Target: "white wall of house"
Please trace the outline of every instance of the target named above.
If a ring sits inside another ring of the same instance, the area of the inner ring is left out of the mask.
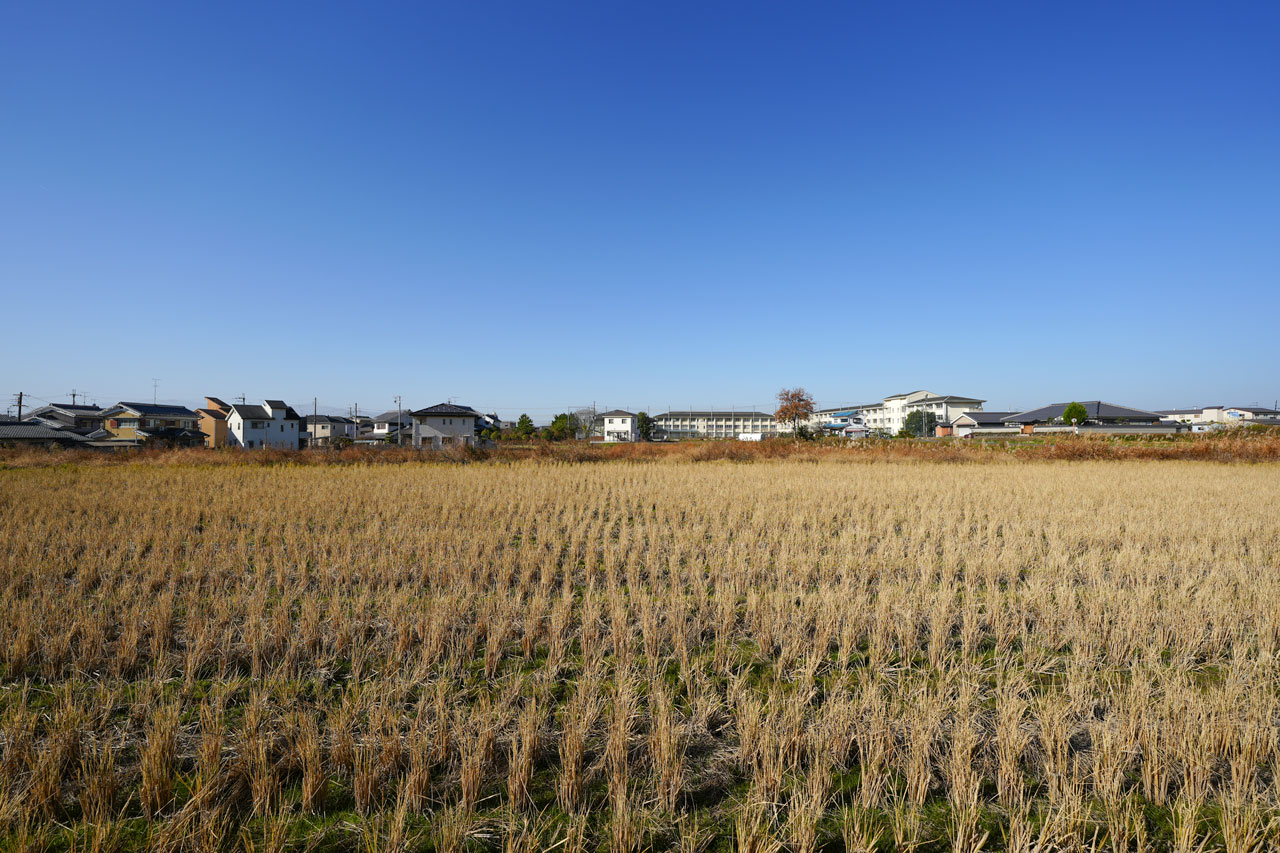
[[[299,445],[299,422],[295,420],[286,420],[286,412],[282,410],[267,411],[272,415],[271,419],[250,418],[246,420],[234,405],[227,417],[229,446],[251,449],[266,447],[282,449],[297,449]]]
[[[475,417],[452,414],[446,415],[413,416],[412,444],[416,447],[428,446],[437,449],[446,446],[460,444],[475,445]]]
[[[624,441],[632,442],[640,440],[635,416],[614,416],[605,416],[602,429],[603,437],[606,442]]]

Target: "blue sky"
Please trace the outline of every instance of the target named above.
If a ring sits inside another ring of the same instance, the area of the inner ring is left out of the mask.
[[[992,410],[1095,397],[1144,407],[1272,401],[1280,392],[1280,6],[1273,3],[605,3],[10,3],[0,10],[0,281],[7,331],[0,340],[0,391],[56,399],[85,388],[101,402],[151,398],[191,403],[208,394],[383,411],[397,394],[416,407],[449,398],[514,417],[589,403],[636,408],[769,405],[778,387],[804,385],[822,402],[862,401],[916,388],[983,397]]]

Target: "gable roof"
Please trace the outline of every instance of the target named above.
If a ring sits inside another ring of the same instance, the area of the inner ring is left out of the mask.
[[[974,422],[975,425],[990,425],[992,426],[1001,425],[1005,418],[1019,414],[1018,412],[1000,411],[966,411],[953,418],[952,423],[956,423],[962,418],[966,418]]]
[[[470,407],[447,403],[441,403],[411,412],[412,417],[443,416],[479,417],[479,413]]]
[[[409,409],[405,409],[398,412],[393,410],[382,413],[371,419],[372,424],[382,423],[395,424],[398,416],[402,425],[411,423],[413,413]]]
[[[165,418],[185,418],[192,419],[196,418],[196,413],[182,406],[143,403],[122,401],[101,411],[105,417],[111,412],[118,409],[131,411],[143,416]]]
[[[613,410],[601,413],[596,417],[636,417],[636,414],[622,410]]]
[[[43,424],[22,422],[6,418],[0,421],[0,442],[8,440],[36,440],[58,441],[65,443],[76,443],[86,440],[82,435],[69,430],[57,429]]]
[[[1159,413],[1131,408],[1096,400],[1078,401],[1086,408],[1088,420],[1116,420],[1159,421],[1163,416]],[[1070,402],[1052,404],[1040,408],[1008,416],[1002,419],[1005,423],[1034,423],[1050,421],[1062,417],[1063,412]]]
[[[983,399],[952,395],[932,395],[920,399],[915,402],[920,403],[951,402],[964,403],[982,403],[987,402]]]
[[[53,411],[79,417],[100,415],[102,409],[97,406],[74,404],[52,403],[28,411],[31,416],[37,416],[43,413]]]

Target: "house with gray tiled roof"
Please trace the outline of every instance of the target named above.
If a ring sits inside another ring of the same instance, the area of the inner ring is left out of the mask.
[[[470,407],[449,403],[441,403],[411,412],[412,424],[412,446],[439,449],[444,447],[461,445],[474,446],[476,442],[476,423],[481,414]]]

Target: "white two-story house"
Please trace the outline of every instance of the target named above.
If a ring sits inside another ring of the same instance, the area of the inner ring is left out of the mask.
[[[416,447],[427,447],[432,449],[460,445],[475,446],[476,423],[479,413],[469,407],[446,403],[442,403],[412,412],[412,444]]]
[[[241,403],[229,406],[227,416],[227,446],[251,449],[267,447],[281,449],[299,449],[302,430],[301,419],[293,409],[280,400],[265,400],[262,406]]]
[[[621,410],[611,410],[600,415],[601,431],[605,442],[634,442],[639,440],[638,419],[636,414]]]

